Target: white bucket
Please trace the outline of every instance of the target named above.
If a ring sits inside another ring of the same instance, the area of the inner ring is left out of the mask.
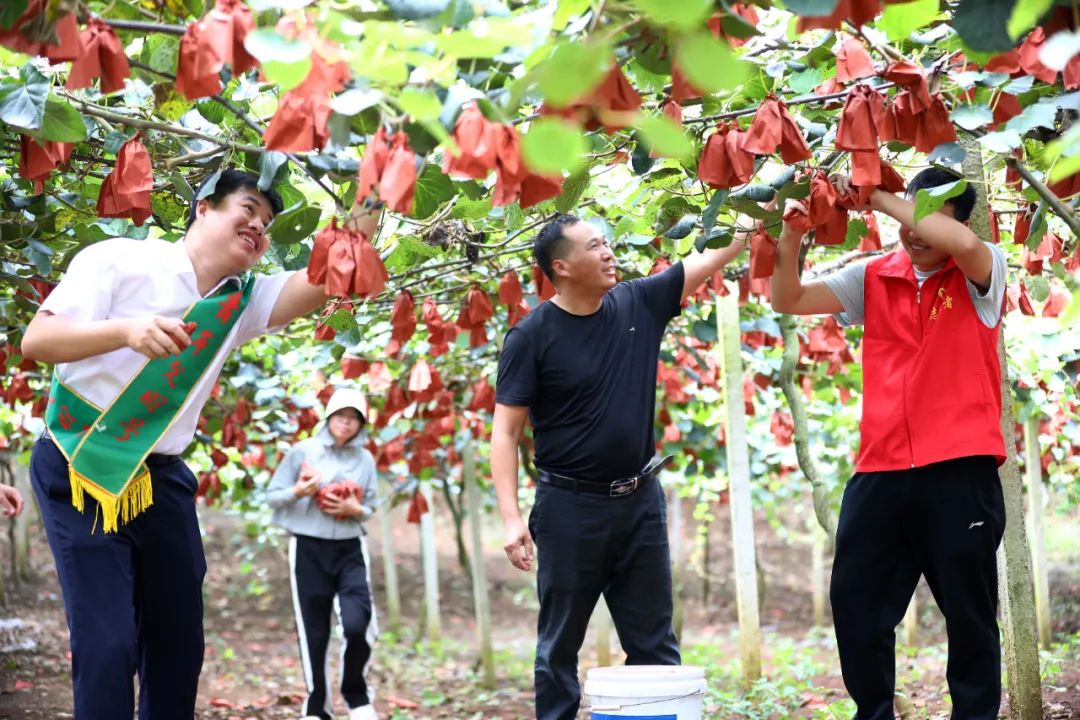
[[[584,690],[589,700],[592,720],[607,720],[615,718],[636,718],[640,720],[701,720],[704,694],[707,686],[703,668],[690,666],[666,666],[639,665],[629,666],[592,668],[588,671]]]

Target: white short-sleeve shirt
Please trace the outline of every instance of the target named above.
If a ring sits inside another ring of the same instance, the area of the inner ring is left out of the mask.
[[[192,264],[184,243],[159,240],[136,240],[117,238],[99,242],[85,248],[74,257],[61,281],[41,305],[41,309],[82,321],[140,318],[155,315],[181,317],[190,305],[201,298]],[[230,352],[245,342],[273,330],[268,325],[273,308],[285,283],[292,273],[283,272],[268,276],[258,275],[248,304],[233,326],[217,354],[182,408],[174,424],[153,449],[155,453],[180,454],[192,441],[201,411]],[[147,361],[146,356],[126,347],[104,354],[73,362],[56,364],[56,372],[67,385],[95,404],[105,407],[117,397],[122,389]],[[239,282],[239,277],[229,277],[210,291],[212,295],[223,283]]]

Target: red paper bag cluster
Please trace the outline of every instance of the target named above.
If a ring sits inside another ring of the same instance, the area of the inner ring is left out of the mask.
[[[847,37],[836,50],[836,80],[844,83],[876,75],[877,73],[869,54],[861,41],[853,37]]]
[[[519,137],[515,127],[503,125],[499,125],[497,179],[492,200],[493,206],[502,206],[517,200],[523,210],[546,200],[558,196],[562,193],[564,179],[560,176],[548,176],[535,174],[527,167],[521,154]]]
[[[52,26],[51,32],[55,37],[56,43],[40,38],[40,33],[39,22],[48,15],[48,3],[44,0],[30,0],[26,9],[9,30],[0,28],[0,45],[14,51],[34,56],[45,57],[54,63],[77,60],[83,53],[82,42],[74,13],[68,13],[58,18]]]
[[[340,367],[343,379],[348,380],[358,378],[367,372],[370,366],[369,362],[366,358],[350,355],[343,355],[340,361]]]
[[[882,249],[882,244],[879,226],[873,211],[868,210],[863,212],[862,217],[863,221],[867,228],[866,234],[860,240],[859,251],[862,252],[878,251]]]
[[[816,169],[811,177],[809,198],[804,202],[808,213],[802,212],[793,206],[784,213],[784,221],[802,232],[814,229],[816,243],[823,245],[835,245],[845,243],[848,223],[848,215],[841,203],[853,204],[853,198],[839,198],[826,173]]]
[[[124,88],[124,80],[130,76],[130,65],[119,39],[110,26],[96,18],[91,18],[80,36],[84,51],[82,55],[72,63],[65,87],[72,90],[91,86],[94,78],[101,77],[101,91],[107,94]]]
[[[318,507],[325,512],[330,498],[332,497],[344,500],[351,496],[356,498],[357,502],[362,502],[364,493],[363,488],[350,480],[346,480],[342,482],[332,482],[320,488],[315,497],[315,501]],[[348,516],[342,515],[337,515],[336,518],[340,520]]]
[[[308,268],[308,281],[314,285],[324,285],[328,296],[345,297],[356,295],[363,297],[374,297],[383,291],[388,276],[378,253],[363,233],[357,230],[339,226],[335,218],[315,236]]]
[[[222,89],[220,74],[226,64],[231,65],[234,74],[240,74],[258,66],[258,62],[244,49],[244,39],[256,27],[250,11],[240,0],[218,0],[214,8],[200,20],[188,26],[180,44],[176,82],[176,90],[191,100],[218,94]]]
[[[509,270],[501,277],[499,285],[499,302],[508,307],[508,327],[516,326],[517,322],[530,312],[530,307],[524,299],[523,289],[519,277],[515,271]]]
[[[895,130],[895,139],[912,146],[921,152],[928,153],[942,143],[957,142],[957,136],[948,111],[940,95],[930,95],[926,78],[922,68],[908,61],[893,62],[885,71],[884,77],[905,89],[895,96],[891,107]]]
[[[464,106],[457,119],[452,135],[458,150],[457,154],[448,152],[443,162],[443,172],[454,177],[466,177],[481,180],[486,178],[490,172],[496,168],[498,153],[497,123],[490,122],[473,102]]]
[[[777,241],[767,233],[763,224],[758,222],[750,239],[750,256],[749,271],[751,279],[767,278],[773,276],[777,247]]]
[[[551,281],[543,271],[539,265],[534,264],[532,270],[533,280],[536,290],[536,294],[541,302],[548,300],[556,295],[556,291]]]
[[[416,155],[410,147],[407,135],[399,130],[389,139],[384,128],[380,126],[369,142],[360,166],[356,198],[357,202],[363,202],[374,195],[394,211],[401,213],[411,213],[414,199],[417,174],[416,169]]]
[[[571,120],[591,131],[603,127],[609,133],[626,127],[633,121],[633,117],[642,104],[642,98],[629,82],[618,66],[614,63],[606,76],[587,96],[563,108],[555,108],[545,105],[540,108],[541,115],[557,115]]]
[[[407,511],[407,522],[413,524],[420,524],[423,515],[429,512],[429,508],[426,497],[418,490],[414,492]]]
[[[759,108],[742,142],[743,149],[754,154],[771,154],[779,150],[784,163],[790,164],[809,159],[811,152],[800,130],[787,109],[786,105],[774,95],[770,95]]]
[[[801,33],[813,29],[839,29],[845,20],[849,22],[857,28],[873,20],[881,11],[881,0],[839,0],[832,13],[826,16],[812,17],[798,17],[796,32]]]
[[[491,303],[486,293],[475,285],[469,290],[457,322],[458,327],[470,333],[470,347],[479,347],[487,343],[486,322],[491,319],[494,313]]]
[[[339,60],[331,62],[323,58],[318,50],[312,50],[312,66],[304,81],[283,95],[264,135],[264,143],[268,149],[284,152],[320,151],[329,140],[328,122],[331,112],[330,93],[342,91],[350,78],[347,63]]]
[[[458,148],[458,155],[448,154],[442,169],[449,175],[483,180],[494,169],[498,175],[492,199],[493,207],[503,206],[515,201],[524,209],[561,194],[563,179],[559,176],[545,176],[533,174],[526,166],[521,155],[519,136],[514,126],[488,121],[475,104],[470,103],[462,111],[455,125],[453,136]]]
[[[129,218],[140,227],[151,214],[150,197],[153,185],[153,174],[149,154],[140,139],[140,135],[136,134],[120,148],[114,169],[106,178],[101,187],[97,203],[98,216],[104,218]]]
[[[390,321],[392,328],[391,340],[387,350],[390,357],[396,357],[402,347],[414,335],[417,324],[414,298],[408,290],[402,290],[395,299],[390,316]]]
[[[422,311],[422,319],[429,334],[429,355],[436,357],[447,352],[449,343],[454,341],[458,333],[458,328],[452,323],[445,321],[442,317],[435,302],[431,297],[424,300]]]
[[[744,147],[746,134],[738,129],[738,123],[732,122],[718,125],[716,131],[707,140],[698,163],[698,178],[713,188],[728,188],[747,183],[754,173],[754,155]]]
[[[19,175],[33,183],[35,194],[42,191],[44,182],[55,168],[69,159],[73,148],[73,144],[47,141],[43,145],[26,134],[20,136]]]

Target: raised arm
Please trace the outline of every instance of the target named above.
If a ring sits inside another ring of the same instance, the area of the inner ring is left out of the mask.
[[[701,253],[695,253],[683,259],[684,275],[684,282],[681,296],[681,300],[685,300],[701,285],[709,278],[739,255],[744,248],[745,238],[739,234],[727,247],[706,250]]]
[[[805,232],[785,219],[779,239],[774,271],[771,280],[771,306],[776,312],[800,315],[833,314],[844,311],[842,303],[823,281],[803,283],[800,276],[799,259],[801,245]],[[789,200],[785,209],[785,218],[792,212],[806,214],[806,207],[797,201]]]
[[[873,210],[887,214],[915,233],[920,241],[933,248],[944,252],[953,257],[965,276],[978,286],[985,289],[990,285],[993,263],[993,253],[968,226],[942,212],[934,212],[921,219],[918,223],[914,222],[915,204],[904,198],[878,189],[871,195],[870,206]]]
[[[531,535],[521,516],[518,500],[518,448],[528,416],[528,407],[496,404],[494,414],[490,454],[492,477],[496,492],[498,507],[504,526],[504,548],[510,561],[515,567],[526,571],[530,569],[533,556],[533,545]]]

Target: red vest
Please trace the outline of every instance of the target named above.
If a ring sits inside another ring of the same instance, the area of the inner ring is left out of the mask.
[[[861,446],[856,465],[857,472],[889,471],[913,468],[960,457],[989,455],[1004,463],[1005,448],[1001,432],[1001,372],[997,349],[1000,324],[989,329],[979,318],[969,294],[963,274],[952,258],[919,289],[909,257],[900,249],[868,263],[865,278],[865,321],[862,351],[863,379],[863,413],[861,423]]]

